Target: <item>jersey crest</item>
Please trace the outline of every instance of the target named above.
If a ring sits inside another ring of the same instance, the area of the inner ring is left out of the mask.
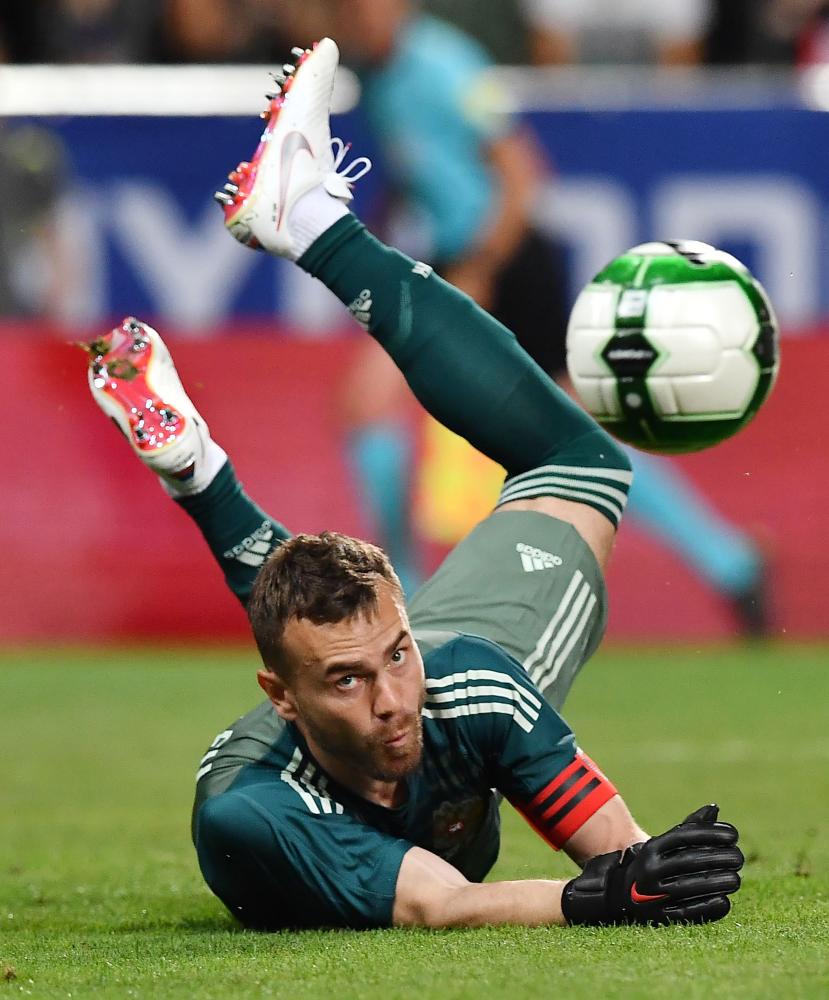
[[[433,843],[436,851],[447,851],[464,842],[477,832],[486,815],[487,803],[479,797],[470,797],[458,802],[443,802],[433,815]]]

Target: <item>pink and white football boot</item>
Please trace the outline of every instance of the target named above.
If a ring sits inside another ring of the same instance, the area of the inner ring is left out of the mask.
[[[352,200],[351,185],[372,166],[367,158],[361,157],[338,173],[349,147],[338,139],[331,140],[329,120],[331,99],[339,60],[339,49],[332,39],[324,38],[310,50],[295,48],[291,51],[296,63],[286,63],[279,74],[273,74],[276,91],[266,94],[269,108],[261,115],[267,122],[251,162],[242,162],[229,175],[229,182],[214,196],[224,209],[225,225],[236,240],[250,247],[295,260],[303,253],[314,234],[297,231],[303,227],[290,217],[300,197],[319,187],[343,206]]]
[[[118,426],[142,462],[161,477],[173,495],[197,492],[206,486],[218,470],[217,463],[224,454],[210,438],[208,427],[185,392],[167,347],[157,332],[146,324],[132,317],[126,317],[119,326],[91,343],[82,345],[89,355],[88,381],[94,401]]]

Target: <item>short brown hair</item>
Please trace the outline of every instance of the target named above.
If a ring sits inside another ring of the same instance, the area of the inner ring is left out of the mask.
[[[265,665],[271,669],[285,669],[281,640],[287,623],[293,618],[309,620],[315,624],[336,623],[358,614],[373,611],[377,606],[377,584],[382,578],[402,596],[401,584],[386,554],[375,545],[340,533],[327,531],[318,535],[300,534],[288,540],[273,552],[258,574],[247,607],[247,611],[257,645]]]

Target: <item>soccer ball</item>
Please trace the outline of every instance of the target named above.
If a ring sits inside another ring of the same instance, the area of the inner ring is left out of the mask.
[[[570,317],[567,336],[567,366],[572,383],[585,408],[614,436],[643,450],[664,453],[680,453],[704,449],[736,433],[751,420],[771,391],[779,365],[777,320],[764,289],[739,260],[724,252],[698,241],[671,241],[640,244],[610,262],[578,296]]]

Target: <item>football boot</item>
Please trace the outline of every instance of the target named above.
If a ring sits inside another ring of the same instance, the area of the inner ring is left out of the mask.
[[[273,74],[274,87],[266,96],[268,107],[261,115],[266,122],[259,144],[250,161],[241,162],[228,176],[228,183],[214,195],[224,210],[225,226],[237,240],[247,246],[292,259],[298,256],[291,228],[291,211],[300,197],[320,185],[332,196],[347,204],[352,198],[352,186],[372,165],[365,156],[351,162],[345,170],[339,171],[349,147],[338,139],[332,140],[329,122],[330,106],[339,59],[339,49],[332,39],[324,38],[310,50],[298,48],[291,50],[294,62],[286,63],[279,73]]]
[[[143,463],[162,477],[185,486],[199,471],[205,460],[207,447],[210,440],[208,427],[185,392],[168,349],[157,332],[146,324],[132,317],[128,317],[110,332],[91,342],[82,345],[89,355],[88,380],[94,401],[112,419]]]

